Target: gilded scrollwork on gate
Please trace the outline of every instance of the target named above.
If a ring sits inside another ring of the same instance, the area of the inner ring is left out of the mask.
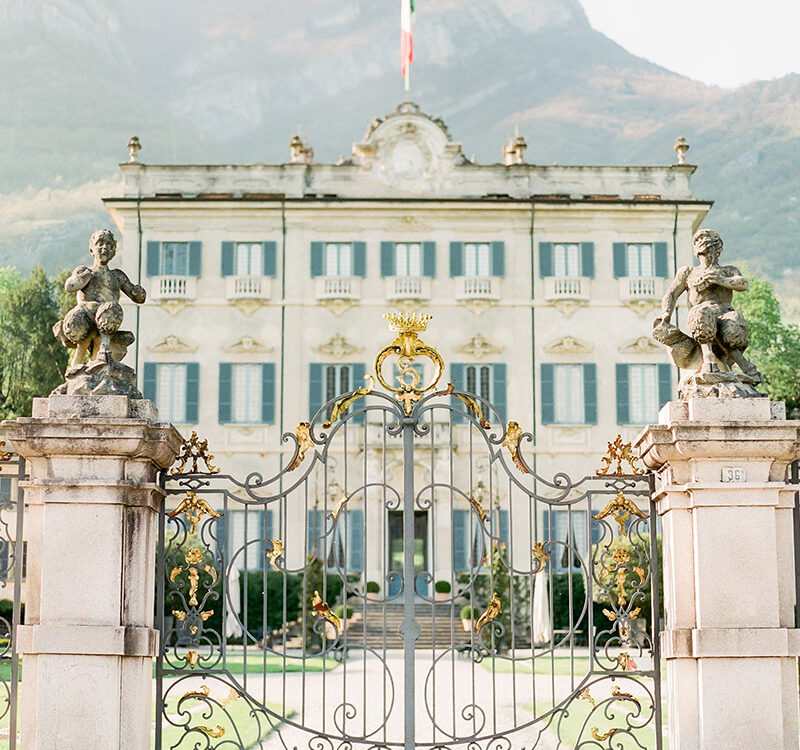
[[[169,473],[177,475],[185,473],[196,474],[200,473],[217,474],[221,469],[213,464],[214,455],[209,453],[207,439],[200,441],[196,431],[192,431],[190,438],[183,442],[175,464]],[[201,460],[205,467],[205,472],[201,471],[199,467]],[[187,466],[190,468],[187,473]]]

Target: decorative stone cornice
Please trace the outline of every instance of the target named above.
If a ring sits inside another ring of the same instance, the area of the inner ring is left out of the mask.
[[[657,344],[648,336],[641,336],[633,340],[619,346],[618,349],[621,353],[644,354],[663,353],[663,348]]]
[[[149,351],[157,353],[191,353],[196,351],[198,347],[182,339],[175,335],[169,334],[163,340],[148,347]]]
[[[350,341],[340,333],[336,333],[331,339],[315,348],[317,352],[321,353],[336,359],[340,359],[361,351],[362,348]]]
[[[551,341],[544,346],[544,351],[551,354],[581,354],[590,352],[594,349],[592,345],[570,335],[566,335],[562,337]]]
[[[488,355],[500,353],[504,347],[493,344],[479,333],[476,334],[457,349],[458,352],[465,353],[480,359]]]
[[[261,353],[266,353],[274,351],[274,346],[262,343],[249,335],[245,335],[235,343],[225,349],[225,351],[238,354]]]

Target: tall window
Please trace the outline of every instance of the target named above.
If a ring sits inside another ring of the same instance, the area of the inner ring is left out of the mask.
[[[160,419],[163,421],[181,424],[186,423],[187,367],[186,364],[158,364],[157,369],[156,402]]]
[[[326,243],[324,247],[324,263],[323,276],[353,276],[353,255],[351,243]]]
[[[189,275],[189,242],[166,242],[162,244],[160,275],[177,275],[182,276]]]
[[[262,365],[258,364],[232,364],[232,419],[233,423],[249,424],[262,423]]]
[[[264,266],[263,253],[263,243],[246,243],[240,242],[235,244],[234,263],[234,274],[238,276],[262,275]]]
[[[654,250],[652,243],[641,244],[630,243],[627,246],[627,275],[633,277],[652,277],[656,275],[655,271]]]
[[[543,526],[541,536],[545,540],[550,541],[549,550],[554,571],[564,571],[570,568],[574,570],[581,567],[581,560],[585,563],[590,552],[587,534],[587,510],[554,510],[544,509],[543,514]],[[601,525],[593,522],[591,531],[593,544],[598,541],[602,532]]]
[[[559,277],[576,277],[581,275],[581,248],[579,244],[575,243],[565,244],[558,243],[553,245],[554,276]]]
[[[555,424],[585,424],[583,366],[579,364],[561,364],[554,366],[555,380]]]
[[[630,416],[630,421],[634,424],[644,424],[654,422],[657,417],[659,405],[658,365],[652,365],[630,365],[628,369]]]
[[[464,276],[491,276],[491,243],[464,243]]]
[[[422,245],[419,243],[395,243],[395,276],[410,276],[414,277],[422,275]]]
[[[466,390],[478,396],[482,399],[489,402],[493,401],[492,394],[492,365],[465,365],[465,372]]]
[[[335,397],[340,394],[348,392],[352,388],[351,383],[351,370],[350,365],[326,365],[324,369],[324,381],[325,393],[324,400],[327,401]]]

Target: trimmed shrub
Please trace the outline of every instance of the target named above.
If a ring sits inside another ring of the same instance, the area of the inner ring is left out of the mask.
[[[450,593],[451,589],[450,581],[444,580],[439,580],[435,582],[434,588],[436,593],[442,594],[446,594]]]
[[[477,620],[480,616],[480,610],[476,607],[469,605],[465,605],[460,612],[460,618],[463,620]]]
[[[346,619],[345,618],[345,607],[342,603],[334,608],[334,614],[342,620]],[[353,614],[353,609],[351,606],[347,606],[346,609],[347,613],[346,617],[348,620],[352,618]]]
[[[378,594],[380,591],[380,584],[375,581],[368,581],[366,585],[366,593],[371,594]]]

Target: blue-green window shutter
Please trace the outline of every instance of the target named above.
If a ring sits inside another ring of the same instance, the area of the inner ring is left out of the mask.
[[[220,424],[230,423],[232,416],[232,367],[231,363],[221,363],[219,365],[219,386],[218,409],[218,420]]]
[[[658,380],[659,408],[672,399],[672,368],[669,364],[663,363],[658,363]]]
[[[276,254],[277,246],[275,241],[267,241],[263,243],[263,276],[274,277],[276,276]]]
[[[458,277],[463,276],[463,242],[450,242],[450,277]]]
[[[466,571],[469,567],[467,557],[467,511],[462,509],[454,509],[452,518],[453,562],[453,569],[458,572]]]
[[[157,364],[152,362],[145,362],[143,368],[143,382],[142,391],[144,398],[149,400],[155,403],[157,396]]]
[[[0,477],[0,501],[5,502],[9,502],[11,499],[11,477]]]
[[[592,516],[589,520],[591,530],[590,537],[592,545],[600,542],[604,535],[604,527],[600,521],[595,521]],[[585,514],[580,520],[583,525],[586,521]],[[579,511],[579,513],[584,514],[587,512],[585,511]]]
[[[160,255],[161,243],[156,241],[147,241],[147,248],[146,271],[148,276],[160,276]]]
[[[594,264],[594,242],[581,242],[581,276],[588,278],[594,278],[595,271]]]
[[[551,511],[545,507],[542,514],[542,528],[541,539],[546,542],[551,540],[551,522],[554,523],[555,517],[551,518]],[[556,557],[552,554],[556,549],[548,549],[552,557]]]
[[[436,243],[431,241],[423,242],[423,275],[430,278],[434,278],[436,274]]]
[[[363,278],[366,276],[366,242],[353,242],[353,263],[354,275]]]
[[[265,424],[273,424],[275,421],[275,364],[271,362],[262,364],[262,409],[261,422]]]
[[[323,535],[325,530],[324,517],[324,511],[320,509],[309,509],[307,512],[307,543],[308,547],[307,552],[321,557],[324,553],[323,547],[324,545]]]
[[[196,424],[198,420],[199,396],[199,363],[195,362],[186,363],[186,387],[185,418],[187,424]]]
[[[584,404],[584,419],[586,424],[597,424],[597,385],[596,364],[592,363],[587,363],[583,365]]]
[[[323,260],[324,244],[321,242],[311,242],[311,264],[310,271],[312,277],[318,277],[323,275]]]
[[[553,243],[549,242],[539,242],[539,263],[540,275],[542,278],[551,277],[553,274]]]
[[[627,243],[615,242],[613,245],[613,269],[614,277],[617,278],[625,277],[628,275],[627,266]]]
[[[505,363],[497,363],[493,365],[493,394],[494,406],[499,413],[503,423],[505,423],[506,417],[506,390],[507,392],[506,377],[507,369]]]
[[[616,363],[616,389],[617,411],[617,423],[621,425],[630,424],[630,407],[629,384],[629,373],[628,364]]]
[[[351,572],[358,572],[363,571],[364,564],[363,543],[363,509],[358,508],[346,511],[347,535],[348,559],[348,570]]]
[[[463,392],[465,388],[464,373],[464,367],[462,363],[451,363],[450,368],[450,379],[454,384],[454,390]],[[464,424],[467,420],[460,412],[466,409],[465,405],[459,400],[454,397],[451,398],[453,408],[458,410],[458,412],[453,411],[452,418],[453,424]]]
[[[364,385],[364,377],[366,368],[364,363],[353,363],[351,366],[351,386],[353,390],[357,389]],[[363,411],[353,416],[352,422],[356,424],[364,424],[365,413]],[[359,400],[352,408],[354,409],[363,408],[365,404],[363,400]]]
[[[263,512],[266,514],[266,533],[267,539],[273,539],[274,537],[273,528],[274,530],[273,521],[273,513],[271,509],[267,509]]]
[[[505,542],[507,549],[510,545],[509,522],[509,515],[508,510],[502,509],[496,512],[498,515],[497,522],[498,520],[498,528],[493,529],[493,533],[496,537],[499,533],[500,541]]]
[[[554,376],[554,365],[549,363],[542,363],[540,368],[541,392],[541,415],[542,424],[553,424],[555,421]]]
[[[323,400],[323,365],[320,363],[311,363],[309,367],[309,417],[311,420],[321,407]]]
[[[496,277],[503,277],[505,273],[505,263],[504,242],[501,241],[491,242],[492,248],[492,275]]]
[[[222,242],[221,251],[221,275],[224,277],[232,276],[234,272],[234,252],[235,242]]]
[[[189,242],[189,276],[197,277],[201,277],[202,259],[202,243],[198,242]]]
[[[395,252],[394,243],[389,241],[381,241],[381,277],[390,277],[395,275]]]
[[[667,243],[663,242],[654,242],[655,268],[655,276],[663,278],[667,278],[669,274],[668,263],[668,258]]]

